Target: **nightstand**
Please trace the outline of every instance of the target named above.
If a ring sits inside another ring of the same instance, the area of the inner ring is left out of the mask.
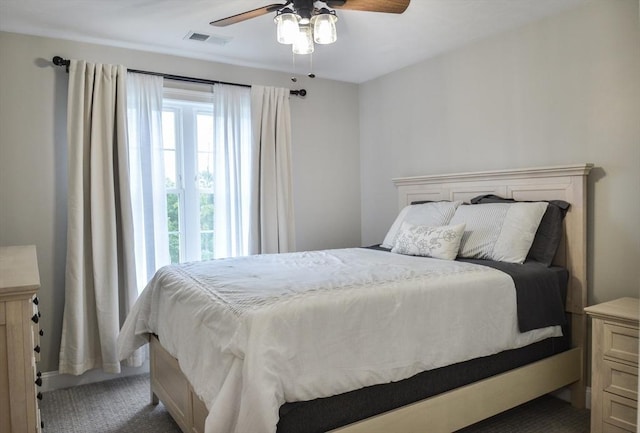
[[[638,329],[640,304],[637,298],[622,298],[585,308],[585,312],[592,318],[592,360],[591,393],[591,433],[612,433],[637,432],[638,371],[639,335]]]

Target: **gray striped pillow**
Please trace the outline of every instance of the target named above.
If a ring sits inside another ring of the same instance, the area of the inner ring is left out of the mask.
[[[495,203],[468,205],[463,205],[457,208],[455,213],[449,224],[452,225],[465,223],[466,227],[460,246],[459,257],[468,258],[487,259],[515,263],[523,263],[531,246],[536,232],[547,206],[547,202],[540,202],[530,203],[519,202],[515,203]]]

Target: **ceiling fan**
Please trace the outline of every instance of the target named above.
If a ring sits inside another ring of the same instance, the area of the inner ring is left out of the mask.
[[[411,0],[289,0],[282,4],[272,4],[259,8],[240,13],[232,16],[213,21],[209,24],[216,26],[223,27],[284,9],[289,7],[303,19],[310,19],[313,15],[321,10],[314,7],[314,3],[324,3],[327,8],[389,13],[400,14],[406,10]]]
[[[314,50],[314,42],[320,44],[330,44],[336,41],[337,37],[335,24],[338,18],[334,9],[365,11],[399,14],[403,13],[408,7],[410,0],[289,0],[284,3],[278,4],[272,4],[213,21],[209,24],[214,26],[223,27],[274,12],[276,13],[274,20],[277,26],[277,41],[283,44],[291,44],[293,54],[311,54]],[[318,8],[315,4],[320,4]]]

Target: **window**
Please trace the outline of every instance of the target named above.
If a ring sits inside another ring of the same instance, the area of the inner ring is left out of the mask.
[[[214,183],[213,108],[212,102],[202,102],[211,95],[202,93],[166,90],[163,102],[162,124],[167,203],[167,217],[169,244],[169,252],[172,263],[212,259],[214,255],[214,198],[213,189]]]

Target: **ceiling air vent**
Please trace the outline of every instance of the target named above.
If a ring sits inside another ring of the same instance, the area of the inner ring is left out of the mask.
[[[205,34],[192,32],[188,38],[188,39],[198,41],[203,41],[203,42],[209,39],[211,35],[207,35]]]
[[[230,37],[216,35],[212,35],[199,32],[189,31],[183,39],[195,41],[200,42],[205,42],[223,46],[230,42],[232,38]]]

